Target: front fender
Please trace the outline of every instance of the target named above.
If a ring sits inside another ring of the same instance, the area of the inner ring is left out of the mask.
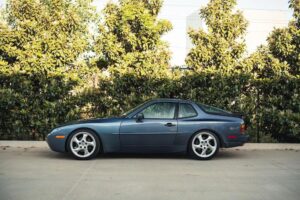
[[[46,140],[51,150],[58,152],[66,152],[66,143],[70,135],[75,131],[79,129],[89,129],[93,131],[98,135],[100,140],[101,140],[102,148],[104,152],[115,152],[120,150],[120,145],[119,132],[120,122],[112,122],[108,123],[93,123],[77,124],[69,125],[55,129],[47,136]],[[55,137],[59,135],[60,136],[65,136],[62,138],[57,138]]]

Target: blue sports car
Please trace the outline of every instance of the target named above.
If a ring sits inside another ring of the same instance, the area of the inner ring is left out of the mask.
[[[98,119],[91,119],[69,123],[54,129],[47,137],[47,141],[49,146],[53,151],[69,153],[78,159],[90,159],[96,156],[100,153],[117,152],[161,153],[180,152],[186,152],[194,158],[204,160],[213,158],[217,153],[220,148],[225,148],[243,145],[249,139],[245,132],[245,125],[241,116],[210,106],[193,102],[188,100],[172,99],[156,99],[147,102],[125,113],[121,117]]]

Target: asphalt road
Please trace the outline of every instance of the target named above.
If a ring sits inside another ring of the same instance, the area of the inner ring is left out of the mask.
[[[82,199],[87,200],[91,199],[110,200],[118,199],[125,200],[158,200],[162,199],[183,200],[197,199],[236,200],[257,200],[261,199],[276,200],[300,200],[300,151],[290,150],[229,150],[221,151],[215,159],[208,161],[202,161],[192,160],[182,155],[105,155],[89,161],[82,161],[74,160],[67,155],[52,152],[46,148],[10,148],[0,148],[0,200],[51,200]]]

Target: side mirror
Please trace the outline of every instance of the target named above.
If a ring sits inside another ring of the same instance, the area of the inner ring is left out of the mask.
[[[136,116],[136,120],[137,122],[141,122],[144,118],[144,117],[143,113],[138,113]]]

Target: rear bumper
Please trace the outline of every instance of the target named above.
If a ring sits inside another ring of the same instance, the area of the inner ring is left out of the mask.
[[[245,144],[249,139],[249,136],[247,135],[242,135],[240,136],[236,139],[224,142],[224,143],[223,147],[227,148],[241,146]]]

